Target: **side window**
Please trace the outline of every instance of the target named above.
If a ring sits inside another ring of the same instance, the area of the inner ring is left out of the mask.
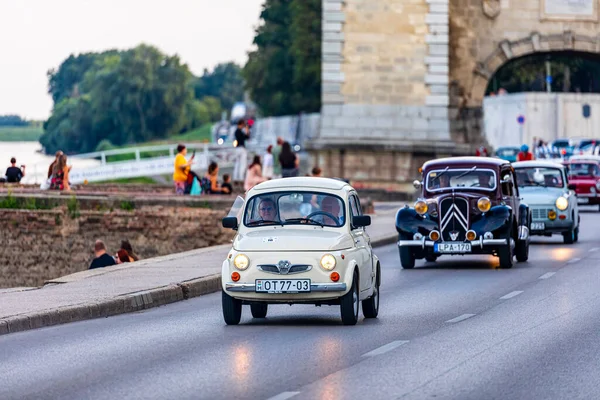
[[[355,199],[357,206],[358,215],[361,216],[363,215],[363,211],[361,206],[360,199],[359,200],[358,196],[353,196]]]
[[[513,186],[511,186],[512,185],[506,183],[502,183],[501,188],[502,186],[502,192],[503,196],[513,196]],[[500,180],[502,181],[506,178],[513,181],[513,185],[514,185],[514,179],[512,174],[510,170],[501,170]]]
[[[359,216],[359,210],[358,206],[357,201],[354,195],[353,195],[349,197],[350,213],[351,213],[350,220],[350,224],[352,224],[352,218],[355,216]]]

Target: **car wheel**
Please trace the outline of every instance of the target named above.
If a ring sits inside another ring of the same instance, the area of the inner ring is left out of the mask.
[[[263,304],[257,303],[259,304],[252,304],[250,305],[251,311],[253,318],[265,318],[267,314],[268,308],[268,304]]]
[[[527,240],[518,240],[516,246],[516,258],[518,262],[525,262],[528,260],[529,252],[529,241]]]
[[[363,314],[365,318],[375,318],[378,316],[380,296],[380,292],[379,288],[380,284],[380,272],[378,267],[377,274],[375,278],[375,284],[373,290],[373,295],[369,298],[363,301],[362,304]]]
[[[437,260],[438,256],[429,254],[427,255],[426,255],[425,259],[427,260],[425,261],[431,262],[435,262]]]
[[[575,227],[574,234],[574,241],[577,242],[578,242],[579,228],[578,226],[576,229]]]
[[[504,269],[512,268],[513,266],[513,249],[510,243],[511,238],[509,236],[509,244],[506,246],[504,246],[498,250],[498,254],[500,263],[500,268],[506,268]]]
[[[573,244],[575,241],[575,230],[571,230],[567,232],[563,232],[563,239],[565,244]]]
[[[415,256],[412,251],[410,247],[406,246],[404,247],[399,247],[399,250],[401,265],[404,269],[410,269],[414,268],[415,264]],[[400,235],[400,240],[409,240],[409,237],[404,235]]]
[[[230,296],[222,290],[222,306],[223,316],[225,321],[227,325],[238,325],[241,319],[242,307],[242,302]]]
[[[357,323],[358,319],[360,301],[359,292],[358,281],[358,277],[356,273],[354,273],[352,284],[350,291],[344,295],[341,299],[340,305],[341,315],[342,321],[344,325],[354,325]]]

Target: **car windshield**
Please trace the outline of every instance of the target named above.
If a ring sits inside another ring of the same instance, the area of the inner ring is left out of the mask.
[[[339,196],[313,191],[300,191],[296,192],[273,192],[254,196],[248,201],[244,216],[244,224],[248,227],[253,227],[273,225],[288,225],[305,224],[329,227],[342,227],[345,223],[345,209],[343,200]]]
[[[560,140],[562,141],[557,141],[553,142],[553,146],[559,148],[567,148],[571,146],[569,141],[564,141]]]
[[[485,169],[474,168],[456,169],[443,169],[430,171],[427,175],[427,191],[438,191],[448,189],[461,189],[492,190],[496,189],[496,175],[493,170]]]
[[[569,176],[598,176],[598,168],[597,164],[593,163],[573,163],[569,165]]]
[[[515,148],[502,148],[497,151],[497,156],[502,157],[514,157],[519,153],[519,149]]]
[[[526,168],[520,168],[516,169],[517,181],[519,187],[537,186],[557,188],[563,188],[564,184],[562,172],[560,168],[541,168],[530,167]]]

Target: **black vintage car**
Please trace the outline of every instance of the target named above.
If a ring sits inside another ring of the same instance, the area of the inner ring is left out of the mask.
[[[399,234],[398,243],[402,267],[407,269],[414,268],[415,260],[424,258],[428,261],[435,261],[440,255],[491,254],[499,257],[501,268],[512,268],[515,255],[518,262],[527,261],[529,250],[529,232],[531,218],[528,206],[519,202],[519,190],[514,169],[508,161],[494,158],[480,157],[454,157],[429,161],[422,166],[422,181],[414,181],[415,187],[421,191],[421,196],[411,208],[407,205],[399,210],[396,216],[396,228]]]

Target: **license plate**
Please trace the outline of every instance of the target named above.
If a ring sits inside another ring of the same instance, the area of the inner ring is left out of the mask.
[[[539,222],[532,222],[531,225],[531,230],[534,231],[541,231],[545,230],[545,223]]]
[[[287,279],[257,279],[255,282],[255,292],[260,293],[296,293],[311,292],[311,279],[297,279],[293,280]]]
[[[453,242],[449,242],[447,243],[438,243],[434,244],[434,252],[445,253],[471,253],[471,243]]]
[[[578,197],[577,200],[578,203],[581,204],[587,204],[589,203],[589,199],[587,198]]]

